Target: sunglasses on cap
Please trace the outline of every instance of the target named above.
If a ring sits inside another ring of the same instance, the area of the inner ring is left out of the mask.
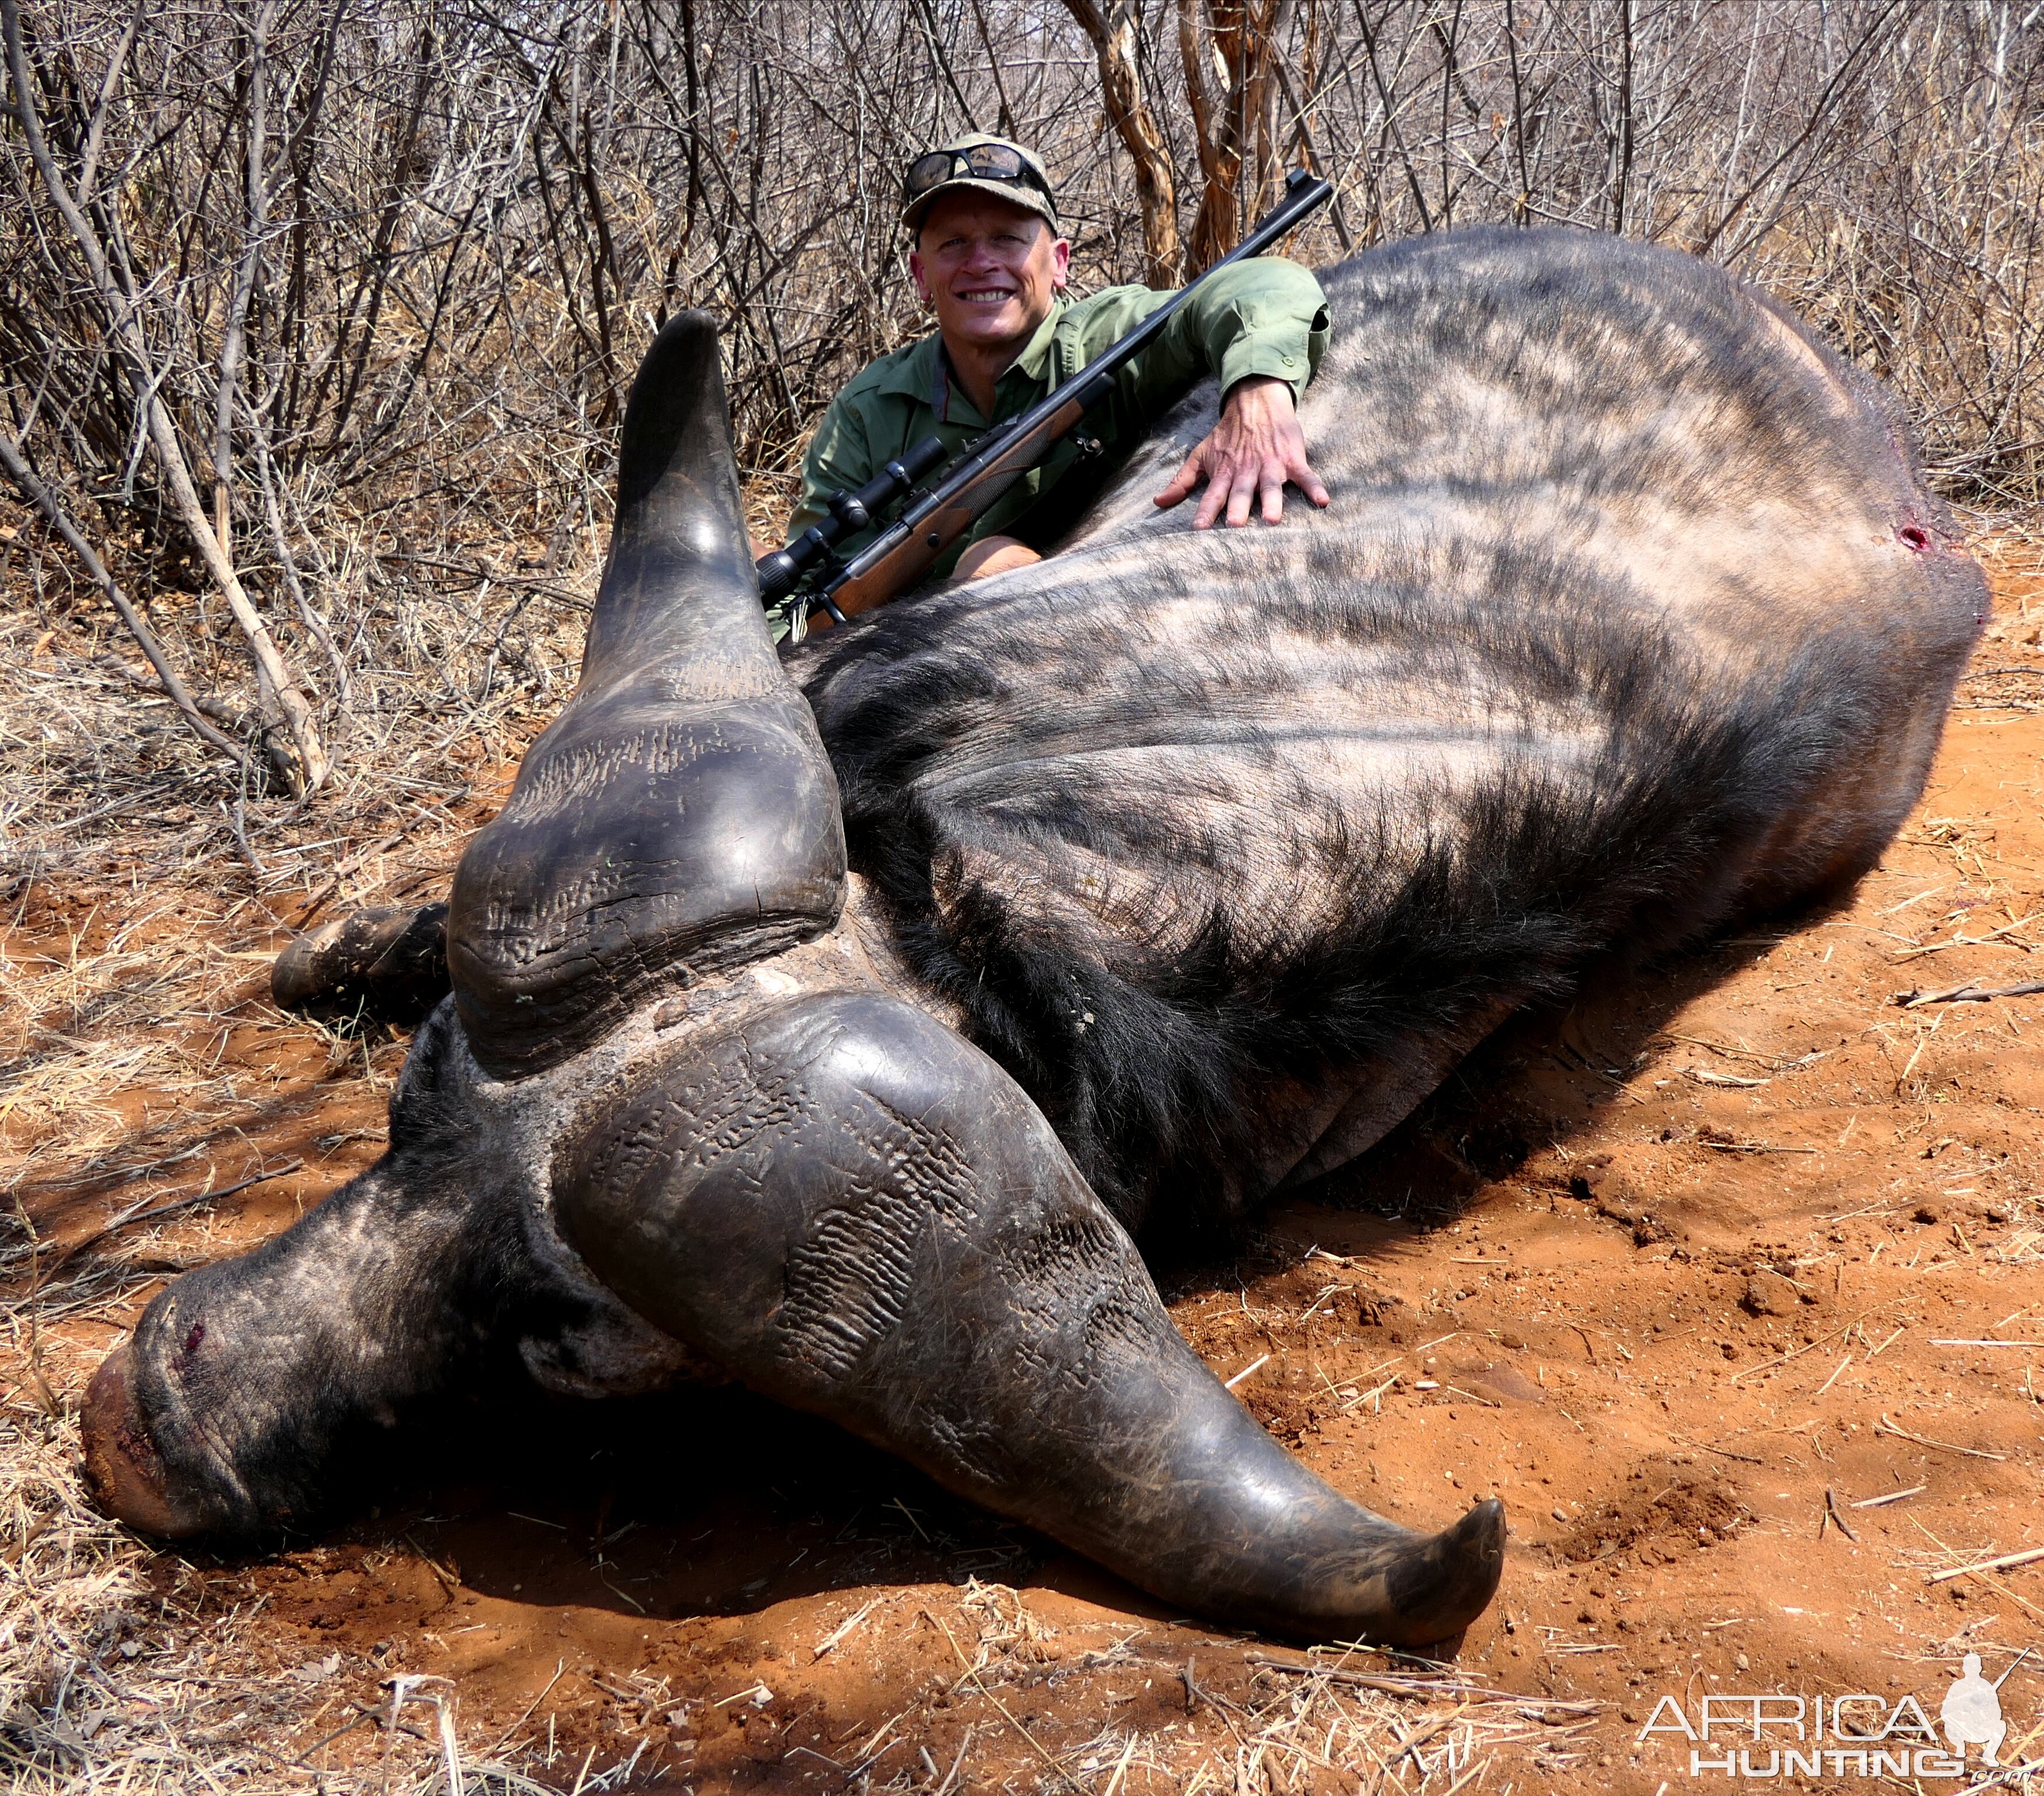
[[[905,180],[905,201],[911,205],[943,184],[959,178],[988,180],[1030,186],[1049,198],[1053,198],[1045,181],[1016,149],[1000,144],[982,144],[961,149],[941,149],[921,155],[909,167]]]

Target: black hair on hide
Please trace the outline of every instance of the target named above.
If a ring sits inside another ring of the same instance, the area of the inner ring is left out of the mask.
[[[1614,951],[1650,956],[1722,920],[1749,881],[1751,851],[1856,737],[1860,684],[1810,652],[1761,689],[1726,691],[1636,604],[1606,610],[1529,557],[1504,556],[1473,604],[1430,606],[1425,595],[1320,581],[1243,597],[1244,631],[1210,660],[1182,635],[1141,633],[1126,593],[1101,600],[1112,627],[1145,635],[1140,689],[1122,685],[1087,743],[1044,743],[1045,725],[1099,662],[1026,607],[1010,607],[963,633],[922,607],[903,607],[823,659],[809,686],[840,783],[851,864],[883,893],[914,972],[966,1012],[970,1036],[1031,1092],[1089,1179],[1128,1225],[1199,1226],[1226,1219],[1273,1079],[1312,1082],[1511,1000],[1560,993],[1587,957]],[[1377,687],[1397,710],[1431,671],[1489,692],[1537,693],[1543,712],[1571,724],[1545,736],[1496,716],[1451,720],[1479,743],[1477,774],[1457,781],[1409,764],[1410,784],[1317,787],[1302,773],[1298,739],[1231,727],[1250,695],[1283,687],[1286,669],[1257,639],[1293,633],[1320,642],[1348,715],[1320,713],[1324,736],[1383,727]],[[1197,746],[1203,736],[1228,745],[1179,816],[1153,788],[1123,792],[1083,768],[1115,745]],[[1245,867],[1283,866],[1308,927],[1293,927]],[[1142,910],[1175,922],[1162,943],[1147,937]],[[1393,645],[1395,672],[1357,650]],[[1122,890],[1141,895],[1137,915],[1115,904]]]
[[[909,965],[1038,1101],[1093,1184],[1132,1228],[1223,1222],[1268,1192],[1306,1151],[1278,1125],[1313,1130],[1312,1095],[1358,1087],[1430,1042],[1465,1039],[1513,1003],[1568,989],[1589,957],[1642,957],[1855,876],[1877,858],[1919,792],[1950,689],[1984,606],[1981,576],[1916,469],[1892,401],[1771,299],[1695,259],[1586,232],[1489,231],[1431,236],[1325,271],[1335,341],[1300,418],[1334,505],[1318,514],[1293,495],[1282,526],[1197,532],[1150,501],[1216,415],[1211,386],[1168,416],[1061,551],[1035,567],[901,602],[790,651],[840,779],[851,865],[878,888]]]

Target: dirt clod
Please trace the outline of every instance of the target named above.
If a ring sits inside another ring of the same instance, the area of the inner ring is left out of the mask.
[[[1793,1281],[1769,1269],[1753,1273],[1747,1280],[1742,1301],[1742,1307],[1754,1316],[1788,1316],[1796,1313],[1803,1299]]]

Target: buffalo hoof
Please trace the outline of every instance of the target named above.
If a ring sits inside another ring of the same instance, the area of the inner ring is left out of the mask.
[[[95,1500],[104,1512],[142,1533],[168,1539],[189,1538],[204,1531],[204,1522],[177,1502],[168,1489],[166,1472],[130,1390],[131,1350],[125,1344],[106,1357],[90,1382],[83,1412],[85,1475]]]
[[[415,909],[366,909],[319,926],[297,937],[280,954],[271,971],[271,994],[279,1007],[328,1023],[368,1020],[410,1027],[428,1015],[450,989],[446,950],[447,904],[439,902]]]

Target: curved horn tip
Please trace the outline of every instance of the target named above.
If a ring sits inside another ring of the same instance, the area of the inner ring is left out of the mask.
[[[709,374],[715,379],[718,399],[722,398],[719,327],[714,316],[705,311],[689,309],[675,314],[663,326],[647,349],[635,377],[627,408],[644,388],[649,398],[663,397],[678,376]]]
[[[1419,1649],[1454,1640],[1489,1606],[1502,1578],[1507,1529],[1505,1510],[1500,1500],[1493,1496],[1477,1502],[1457,1522],[1424,1541],[1420,1550],[1392,1573],[1389,1581],[1394,1623],[1376,1632],[1381,1644]]]
[[[618,476],[620,512],[628,512],[644,501],[676,459],[693,472],[715,465],[729,474],[729,503],[735,508],[737,497],[727,397],[724,386],[717,322],[709,313],[690,309],[677,314],[661,329],[646,352],[628,394],[620,435]]]
[[[720,370],[720,364],[716,363],[720,342],[720,331],[716,318],[707,311],[690,309],[677,313],[660,328],[647,351],[634,385],[650,374],[669,377],[678,367],[695,367],[708,358]]]

